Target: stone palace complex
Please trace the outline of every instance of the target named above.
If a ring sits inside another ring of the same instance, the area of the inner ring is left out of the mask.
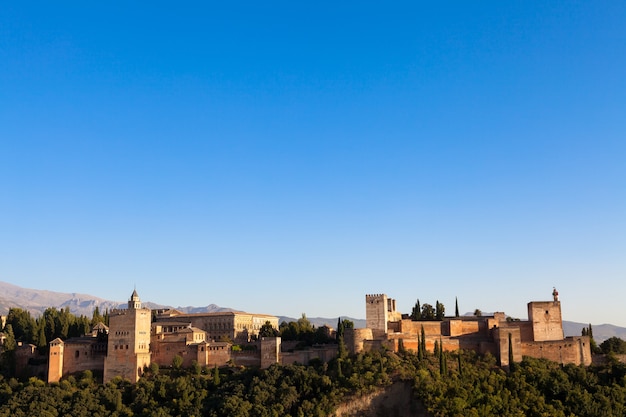
[[[48,382],[58,382],[64,375],[89,370],[102,372],[104,383],[118,376],[136,382],[153,362],[161,366],[170,366],[176,356],[182,357],[182,366],[223,366],[227,364],[266,367],[272,364],[307,363],[314,358],[324,361],[330,360],[337,355],[337,344],[313,347],[305,350],[290,350],[280,337],[258,337],[260,328],[267,322],[278,329],[278,318],[272,315],[231,312],[185,314],[174,310],[152,310],[142,307],[138,293],[134,290],[128,302],[128,308],[110,311],[109,327],[99,323],[90,335],[66,340],[56,339],[50,342],[47,375]],[[536,301],[528,303],[528,321],[507,319],[504,313],[482,316],[445,317],[441,320],[412,320],[396,311],[395,300],[381,294],[365,295],[366,328],[344,330],[344,339],[347,349],[353,353],[383,348],[396,351],[400,349],[417,350],[419,339],[423,333],[427,349],[432,351],[436,342],[448,351],[463,349],[496,356],[502,366],[508,366],[510,357],[519,362],[523,356],[546,358],[557,362],[584,365],[592,364],[589,336],[564,337],[561,315],[561,307],[556,290],[551,301]],[[232,344],[246,344],[252,341],[255,349],[235,351]]]

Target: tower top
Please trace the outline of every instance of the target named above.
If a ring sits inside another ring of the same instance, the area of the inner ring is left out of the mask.
[[[141,309],[141,302],[137,292],[135,288],[128,302],[128,308],[131,309]]]

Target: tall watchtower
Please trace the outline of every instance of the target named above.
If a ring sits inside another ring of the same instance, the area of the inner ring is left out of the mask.
[[[533,334],[533,339],[535,342],[542,341],[556,341],[564,339],[564,335],[562,323],[561,308],[560,302],[555,295],[554,301],[532,302],[528,302],[528,314],[529,320],[532,324]]]
[[[374,337],[386,334],[388,330],[388,322],[391,320],[397,320],[397,315],[395,301],[394,299],[388,298],[386,294],[368,294],[366,297],[366,327],[372,331]]]
[[[135,289],[128,302],[128,309],[110,311],[107,355],[105,359],[103,379],[105,383],[118,376],[136,383],[143,372],[144,367],[150,366],[150,350],[151,310],[147,308],[142,308],[141,301]]]

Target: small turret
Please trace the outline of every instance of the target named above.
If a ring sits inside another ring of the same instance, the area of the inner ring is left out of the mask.
[[[131,309],[141,309],[141,302],[137,292],[135,288],[128,302],[128,308]]]

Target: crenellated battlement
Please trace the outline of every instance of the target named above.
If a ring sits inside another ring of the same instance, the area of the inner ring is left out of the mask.
[[[369,298],[380,298],[386,296],[386,294],[366,294],[366,299]]]

